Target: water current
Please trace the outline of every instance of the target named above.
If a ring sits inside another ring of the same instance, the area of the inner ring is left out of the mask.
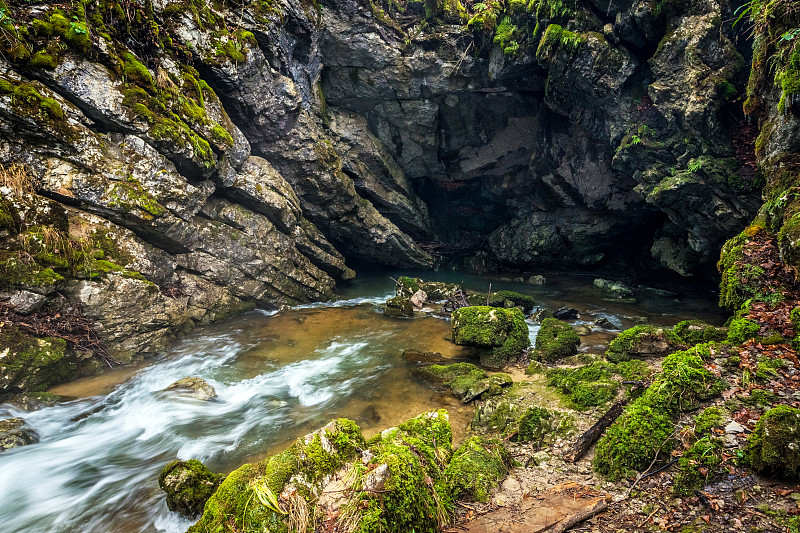
[[[336,416],[355,419],[368,436],[426,410],[443,407],[449,410],[456,440],[464,437],[473,409],[415,379],[402,354],[405,349],[438,352],[447,359],[464,360],[470,353],[448,341],[449,321],[432,315],[403,320],[384,318],[378,306],[393,294],[394,283],[385,275],[366,277],[345,288],[336,302],[293,307],[280,312],[256,310],[221,323],[199,329],[177,343],[168,353],[137,368],[115,371],[56,387],[52,392],[75,399],[29,413],[9,404],[0,405],[0,419],[21,415],[42,439],[36,444],[12,449],[0,454],[0,531],[12,533],[67,532],[184,532],[192,523],[168,511],[156,481],[161,467],[173,459],[199,458],[215,471],[227,472],[287,447],[295,438],[314,430]],[[581,310],[581,318],[572,324],[589,324],[603,317],[613,324],[584,337],[581,350],[600,353],[615,332],[641,321],[669,325],[686,318],[700,318],[716,324],[722,320],[711,290],[682,290],[677,297],[653,293],[632,304],[607,301],[591,285],[591,278],[552,275],[545,286],[430,272],[424,278],[459,282],[478,290],[509,288],[533,295],[542,306],[552,309],[565,305]],[[158,392],[171,383],[186,376],[199,376],[215,387],[219,399],[207,402]],[[529,321],[532,340],[539,326]]]

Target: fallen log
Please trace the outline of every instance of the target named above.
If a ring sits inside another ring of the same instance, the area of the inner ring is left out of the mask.
[[[578,438],[570,449],[563,455],[563,459],[568,462],[573,463],[582,457],[594,443],[599,439],[602,434],[622,413],[627,400],[623,399],[614,404],[598,421]]]

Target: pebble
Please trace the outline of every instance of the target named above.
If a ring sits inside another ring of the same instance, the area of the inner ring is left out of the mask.
[[[725,428],[726,434],[735,434],[742,433],[746,430],[742,425],[735,421],[731,421]]]

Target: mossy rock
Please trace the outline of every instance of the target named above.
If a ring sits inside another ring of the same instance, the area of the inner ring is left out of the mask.
[[[204,464],[197,460],[192,459],[187,461],[176,460],[169,463],[163,468],[159,477],[159,487],[166,492],[166,501],[169,509],[191,518],[201,515],[206,502],[216,490],[225,477],[223,474],[216,474],[210,471]]]
[[[454,452],[450,463],[444,473],[446,487],[451,499],[458,500],[487,502],[492,492],[507,475],[513,461],[503,442],[497,439],[478,436],[473,436],[465,442]]]
[[[728,332],[727,328],[719,328],[698,320],[688,320],[677,323],[673,328],[673,331],[678,340],[687,346],[708,342],[720,342],[726,339]]]
[[[409,298],[407,297],[396,296],[387,300],[384,315],[391,317],[413,317],[414,311],[414,307]]]
[[[610,481],[617,481],[632,476],[648,467],[657,455],[661,457],[668,456],[674,445],[672,435],[674,427],[667,415],[646,405],[632,404],[609,428],[597,444],[593,461],[594,470]]]
[[[696,409],[701,401],[707,400],[719,395],[727,386],[725,381],[715,375],[705,367],[704,358],[710,358],[710,345],[704,344],[685,351],[680,351],[667,356],[662,362],[662,370],[655,378],[652,383],[638,401],[660,411],[672,415]]]
[[[485,349],[491,349],[490,353],[481,354],[481,364],[493,368],[499,368],[517,359],[530,344],[528,329],[522,312],[517,309],[504,309],[485,306],[470,306],[455,310],[452,314],[452,334],[453,342],[459,345],[473,346]]]
[[[608,360],[615,363],[622,361],[628,361],[634,358],[655,357],[661,357],[677,350],[686,348],[676,333],[669,329],[650,325],[638,325],[622,332],[610,342],[606,355]]]
[[[747,451],[750,464],[757,472],[774,474],[784,478],[796,481],[800,480],[800,409],[792,407],[781,405],[766,412],[759,420],[753,433],[749,436]]]
[[[525,312],[530,311],[535,305],[535,301],[533,297],[512,291],[502,290],[490,294],[484,293],[475,293],[468,295],[467,300],[471,306],[486,306],[504,308],[520,307]]]
[[[64,339],[50,337],[38,338],[27,335],[16,327],[5,325],[0,330],[0,396],[3,392],[42,391],[56,384],[64,382],[74,377],[76,365],[69,353]]]
[[[272,532],[287,532],[286,516],[261,503],[256,493],[268,490],[278,496],[289,483],[308,500],[312,500],[318,496],[327,477],[354,458],[358,451],[367,446],[359,427],[352,421],[345,419],[337,419],[318,430],[295,441],[287,450],[255,464],[246,464],[229,474],[207,502],[202,516],[198,522],[188,530],[192,533],[204,533],[208,531],[228,532],[253,530]]]
[[[611,377],[617,373],[616,366],[606,362],[596,362],[592,364],[575,369],[561,368],[547,370],[548,385],[555,387],[565,397],[567,405],[578,410],[585,410],[592,407],[605,405],[616,396],[620,384]]]
[[[409,298],[418,291],[421,290],[427,295],[427,300],[432,302],[448,300],[453,298],[456,292],[460,287],[456,284],[450,284],[442,282],[427,282],[419,278],[414,278],[402,276],[398,278],[398,284],[396,288],[396,296],[401,297]]]
[[[511,375],[500,373],[490,376],[484,371],[471,363],[456,363],[451,365],[433,365],[419,368],[416,373],[426,379],[442,382],[450,387],[454,395],[466,403],[478,398],[484,398],[501,394],[503,387],[507,387],[513,383]]]
[[[546,318],[542,323],[536,339],[536,345],[531,357],[536,360],[552,363],[562,358],[571,356],[577,353],[577,347],[581,342],[579,336],[568,323],[559,320],[554,318]]]

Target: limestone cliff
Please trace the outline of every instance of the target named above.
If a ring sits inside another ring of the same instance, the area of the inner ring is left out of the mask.
[[[500,1],[485,3],[349,0],[321,1],[260,0],[254,3],[148,0],[69,5],[16,0],[0,3],[0,161],[4,166],[2,193],[3,284],[7,294],[6,313],[65,313],[80,309],[118,361],[161,352],[177,334],[254,305],[267,306],[329,298],[337,281],[354,276],[345,260],[406,267],[430,267],[435,260],[424,250],[437,243],[504,267],[526,269],[609,264],[667,268],[685,275],[706,271],[724,240],[739,231],[757,210],[760,184],[747,152],[734,141],[743,121],[736,99],[744,92],[747,64],[734,46],[731,6],[726,1]],[[6,391],[22,388],[13,376],[0,385]]]

